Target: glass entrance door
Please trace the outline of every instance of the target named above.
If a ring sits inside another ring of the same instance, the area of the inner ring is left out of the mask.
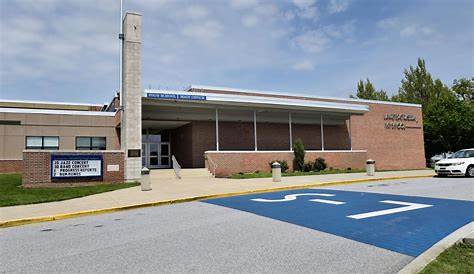
[[[159,144],[157,143],[150,143],[148,144],[149,160],[149,168],[158,168],[160,167],[159,160]]]
[[[142,166],[146,166],[148,168],[169,168],[171,165],[170,149],[170,145],[167,141],[166,143],[162,142],[158,142],[154,143],[142,143]]]

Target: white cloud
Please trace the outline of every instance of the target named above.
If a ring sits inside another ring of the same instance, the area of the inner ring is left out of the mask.
[[[295,37],[292,41],[293,45],[297,46],[305,51],[312,53],[318,53],[326,49],[332,40],[338,40],[346,42],[352,42],[355,30],[355,21],[351,21],[341,25],[329,25],[313,30],[307,31]]]
[[[297,62],[292,65],[291,67],[293,70],[302,71],[310,71],[314,69],[314,67],[313,63],[309,60],[303,60],[298,62]]]
[[[209,20],[198,24],[190,24],[186,26],[182,29],[182,34],[188,37],[199,40],[202,42],[206,42],[213,39],[217,38],[221,34],[222,28],[222,24],[215,20]]]
[[[293,4],[296,6],[301,9],[305,9],[310,7],[316,4],[317,1],[315,0],[292,0]]]
[[[296,16],[303,19],[307,19],[318,20],[319,18],[319,11],[317,6],[316,5],[316,0],[293,0],[293,4],[298,8],[294,11],[295,12],[291,11],[286,14],[286,18],[291,20],[292,19]]]
[[[326,48],[330,41],[326,34],[319,30],[311,30],[296,36],[293,40],[294,45],[308,52],[313,53],[318,53],[322,51]]]
[[[194,19],[201,19],[206,17],[209,15],[209,11],[206,7],[198,5],[192,5],[186,8],[186,14],[189,18]]]
[[[400,31],[400,36],[403,37],[408,37],[413,36],[417,34],[417,26],[415,25],[410,25],[403,27]]]
[[[332,13],[337,13],[346,11],[350,3],[350,1],[348,0],[330,0],[328,4],[328,9],[329,13],[334,14]]]
[[[247,27],[254,27],[258,22],[258,18],[255,16],[249,15],[242,17],[242,24]]]
[[[232,8],[239,9],[245,9],[257,6],[259,3],[259,1],[257,0],[232,0],[230,4]]]
[[[378,28],[383,29],[389,29],[397,27],[399,24],[399,19],[397,18],[392,17],[390,18],[386,18],[377,22],[376,25]]]

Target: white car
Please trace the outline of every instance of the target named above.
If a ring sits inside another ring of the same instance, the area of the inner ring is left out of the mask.
[[[450,175],[464,175],[468,177],[474,177],[474,148],[470,149],[466,149],[458,151],[448,159],[443,159],[436,162],[435,166],[435,170],[436,174],[440,177]]]

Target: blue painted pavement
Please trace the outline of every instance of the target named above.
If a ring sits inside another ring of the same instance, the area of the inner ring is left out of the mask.
[[[408,196],[322,189],[304,189],[298,190],[246,195],[215,199],[210,199],[202,202],[223,206],[248,212],[332,234],[397,252],[411,256],[417,256],[437,242],[457,229],[474,220],[474,202],[468,201]],[[391,213],[390,209],[399,210],[403,208],[410,209],[406,211]],[[311,195],[290,195],[305,193]],[[359,215],[357,214],[369,213],[369,215]],[[282,200],[280,201],[264,201],[269,200]],[[409,205],[413,202],[417,205]]]

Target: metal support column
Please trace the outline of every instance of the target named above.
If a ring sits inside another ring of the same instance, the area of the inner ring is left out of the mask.
[[[324,151],[325,150],[324,145],[324,136],[323,121],[323,114],[321,113],[320,125],[321,127],[321,141],[322,151]]]
[[[218,121],[219,117],[218,114],[218,110],[216,107],[215,114],[215,121],[216,121],[215,125],[216,131],[215,129],[216,133],[216,151],[219,151],[219,132]]]
[[[256,115],[256,111],[254,111],[254,150],[257,151],[257,126]]]
[[[292,116],[290,111],[289,113],[289,139],[290,151],[293,151],[292,145],[293,147],[292,132]]]
[[[351,152],[353,150],[352,145],[352,139],[351,124],[351,116],[349,115],[348,125],[349,135],[350,148]]]

